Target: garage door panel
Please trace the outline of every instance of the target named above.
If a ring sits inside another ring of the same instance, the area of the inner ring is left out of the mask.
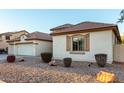
[[[20,55],[32,55],[30,56],[34,55],[33,48],[33,44],[28,44],[24,45],[25,44],[21,45],[18,45],[17,48],[17,54]]]

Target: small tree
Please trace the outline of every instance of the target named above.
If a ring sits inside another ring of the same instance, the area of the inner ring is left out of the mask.
[[[123,23],[124,21],[124,9],[122,9],[120,13],[120,16],[117,22],[118,23]],[[124,34],[122,35],[121,36],[122,44],[124,44]]]
[[[123,45],[124,43],[124,33],[121,37],[122,43]]]
[[[122,11],[121,9],[120,16],[120,17],[117,22],[119,23],[123,23],[124,21],[124,8]]]

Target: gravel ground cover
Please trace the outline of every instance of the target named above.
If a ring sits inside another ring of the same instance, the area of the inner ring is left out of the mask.
[[[63,62],[61,61],[57,61],[57,66],[49,66],[48,63],[43,63],[45,62],[41,61],[40,57],[24,57],[25,61],[24,62],[20,62],[19,63],[18,58],[15,63],[8,63],[4,60],[3,59],[0,63],[0,80],[2,80],[9,83],[94,83],[98,82],[94,79],[96,79],[96,75],[99,71],[103,70],[113,72],[115,73],[119,81],[123,82],[124,80],[124,64],[115,64],[115,63],[111,65],[107,65],[106,67],[102,68],[98,67],[97,64],[93,63],[89,68],[89,62],[72,62],[72,67],[68,68],[64,67]]]

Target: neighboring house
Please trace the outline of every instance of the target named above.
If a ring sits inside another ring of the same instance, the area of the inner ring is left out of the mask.
[[[23,55],[36,56],[40,56],[41,53],[46,52],[52,52],[52,38],[49,34],[40,32],[35,32],[31,33],[27,35],[23,35],[20,37],[9,41],[8,40],[9,44],[8,54]]]
[[[0,36],[0,49],[5,49],[5,51],[8,47],[8,42],[7,41],[20,37],[21,35],[28,34],[28,32],[24,30],[16,32],[11,32],[1,33]]]
[[[96,54],[103,53],[107,54],[108,57],[107,60],[108,63],[112,63],[113,61],[113,45],[120,43],[121,43],[121,40],[119,32],[117,25],[113,24],[100,23],[96,22],[83,22],[75,25],[69,24],[65,24],[51,29],[52,33],[51,34],[53,38],[53,55],[54,59],[61,59],[61,60],[66,57],[70,57],[74,60],[72,61],[84,61],[95,62],[95,58],[94,55]]]

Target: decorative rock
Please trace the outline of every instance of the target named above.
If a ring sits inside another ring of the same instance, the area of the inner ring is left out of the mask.
[[[20,61],[18,62],[24,62],[25,61],[24,58],[22,58],[18,60]]]
[[[43,83],[98,83],[98,81],[96,81],[96,74],[100,71],[102,70],[110,72],[114,72],[117,77],[119,82],[124,82],[124,64],[115,64],[114,62],[112,66],[109,66],[107,65],[103,68],[99,68],[96,63],[93,63],[92,66],[88,67],[89,62],[73,62],[73,68],[67,68],[63,67],[63,61],[56,60],[57,67],[55,67],[47,66],[49,65],[42,62],[41,61],[40,57],[24,57],[25,61],[25,62],[20,63],[16,62],[13,64],[8,64],[10,63],[0,61],[0,80],[1,80],[7,83],[38,83],[36,82]]]
[[[55,60],[51,61],[49,63],[50,66],[57,66],[56,62],[55,61]]]

